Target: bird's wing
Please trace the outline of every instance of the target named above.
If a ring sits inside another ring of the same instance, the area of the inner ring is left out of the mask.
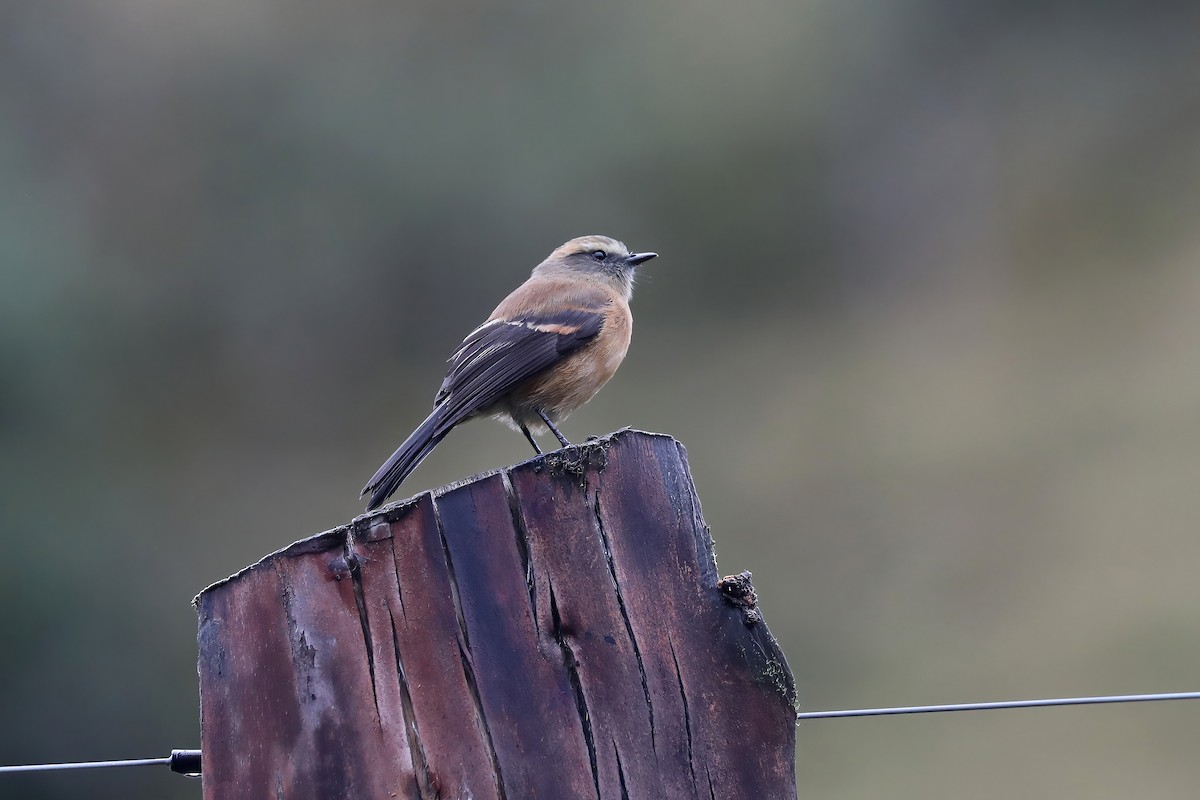
[[[576,308],[552,314],[526,313],[511,319],[489,321],[468,336],[450,359],[449,371],[436,397],[433,411],[368,481],[362,493],[371,495],[367,510],[378,507],[445,436],[456,425],[474,413],[488,408],[510,391],[594,339],[603,326],[602,304],[588,308]]]
[[[593,340],[601,331],[604,319],[600,309],[570,309],[550,314],[526,314],[510,320],[492,320],[472,332],[449,359],[450,368],[435,398],[435,407],[444,407],[444,418],[456,424],[475,412],[489,407],[510,391]]]

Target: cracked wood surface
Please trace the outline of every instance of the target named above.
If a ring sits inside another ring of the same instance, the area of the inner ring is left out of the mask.
[[[794,686],[785,659],[761,618],[747,574],[721,582],[682,446],[669,436],[627,430],[405,501],[277,552],[198,596],[204,798],[210,800],[253,798],[384,798],[504,800],[794,798]]]

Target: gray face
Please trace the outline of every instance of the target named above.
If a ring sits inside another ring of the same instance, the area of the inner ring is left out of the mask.
[[[605,236],[587,236],[573,239],[556,249],[550,257],[572,268],[582,271],[603,273],[626,282],[630,282],[634,268],[655,257],[655,253],[648,252],[631,254],[626,246],[619,241]]]

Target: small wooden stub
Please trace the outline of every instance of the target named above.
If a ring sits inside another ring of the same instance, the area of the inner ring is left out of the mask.
[[[683,447],[669,436],[626,430],[382,509],[349,525],[296,543],[202,592],[197,599],[205,800],[284,798],[542,799],[765,800],[796,797],[794,773],[795,706],[793,675],[762,619],[748,573],[718,581],[710,535],[701,515]]]

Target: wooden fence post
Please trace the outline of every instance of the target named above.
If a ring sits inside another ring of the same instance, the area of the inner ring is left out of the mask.
[[[411,499],[281,550],[198,595],[204,800],[386,798],[524,800],[623,799],[766,800],[794,797],[795,690],[787,663],[759,615],[748,573],[719,582],[709,532],[703,521],[682,445],[668,436],[626,430]]]

